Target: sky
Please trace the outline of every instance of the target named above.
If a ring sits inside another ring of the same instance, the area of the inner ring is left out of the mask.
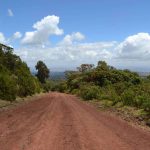
[[[28,1],[22,0],[0,0],[0,43],[11,45],[14,49],[14,53],[20,56],[27,64],[33,70],[38,60],[43,60],[52,71],[61,71],[74,69],[83,63],[91,63],[96,65],[99,60],[105,60],[108,64],[121,69],[128,69],[136,71],[150,71],[150,8],[150,0],[71,0],[32,0]]]

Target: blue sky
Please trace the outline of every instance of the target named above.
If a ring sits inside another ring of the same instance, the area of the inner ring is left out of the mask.
[[[22,0],[0,0],[0,42],[11,45],[15,48],[15,52],[23,58],[32,69],[38,59],[41,59],[46,62],[49,67],[55,70],[61,70],[74,68],[81,63],[92,63],[96,64],[96,61],[102,59],[115,66],[122,68],[127,68],[135,70],[144,70],[148,71],[150,68],[148,65],[149,61],[149,49],[150,17],[150,1],[148,0],[81,0],[72,1],[70,0],[32,0],[28,1]],[[26,36],[26,32],[33,32],[35,31],[39,32],[31,38],[38,39],[31,42],[32,39]],[[44,24],[44,26],[41,31],[35,24],[40,21],[40,27]],[[51,31],[55,23],[55,31]],[[56,20],[54,24],[51,20]],[[44,34],[49,32],[46,37]],[[132,54],[133,56],[128,55],[128,53]],[[69,43],[67,42],[69,37]],[[41,58],[38,56],[41,55]]]

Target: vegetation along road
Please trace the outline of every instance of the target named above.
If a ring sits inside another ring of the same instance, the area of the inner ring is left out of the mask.
[[[38,98],[37,99],[26,104],[22,104],[17,106],[0,112],[0,150],[150,150],[150,132],[130,125],[126,122],[116,117],[112,117],[104,112],[98,111],[92,106],[80,101],[74,96],[66,94],[62,94],[56,92],[50,93]]]

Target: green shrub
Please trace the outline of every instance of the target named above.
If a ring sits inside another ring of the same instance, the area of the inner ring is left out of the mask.
[[[120,101],[120,96],[118,95],[117,94],[114,88],[112,87],[114,86],[109,86],[101,88],[100,87],[99,93],[99,95],[98,99],[101,100],[109,100],[113,102],[113,106],[114,105],[118,102]]]
[[[80,87],[80,90],[79,94],[84,100],[88,100],[97,99],[99,95],[99,87],[97,86],[91,85],[93,86],[84,85]]]
[[[130,90],[126,90],[122,93],[121,98],[122,101],[124,105],[126,105],[133,106],[135,103],[135,93],[133,91],[129,89]]]
[[[104,100],[103,103],[104,107],[110,107],[114,105],[112,101],[108,100]]]
[[[52,83],[51,90],[52,91],[65,92],[67,91],[67,85],[65,81],[55,81]]]
[[[144,102],[146,97],[142,95],[137,95],[135,98],[135,105],[137,108],[141,108],[142,104],[143,106],[143,102]]]
[[[35,77],[33,77],[34,91],[34,93],[40,93],[42,91],[42,87],[40,83],[39,84],[39,80]]]
[[[119,82],[113,85],[114,90],[115,88],[116,94],[120,96],[125,90],[129,88],[132,84],[127,82]]]
[[[147,77],[147,79],[142,79],[137,73],[129,71],[130,70],[119,70],[107,65],[108,64],[102,61],[99,61],[98,66],[89,71],[84,72],[80,72],[76,71],[72,72],[67,76],[66,75],[67,81],[66,80],[67,86],[67,90],[73,94],[77,94],[86,100],[98,99],[104,101],[102,100],[110,101],[111,105],[115,105],[117,107],[129,106],[138,108],[139,109],[143,109],[145,112],[150,114],[150,76]]]
[[[67,90],[67,86],[65,82],[63,82],[59,84],[58,89],[59,92],[65,92]]]
[[[6,72],[4,73],[1,72],[0,75],[0,99],[2,99],[10,101],[14,101],[16,98],[17,93],[16,84],[12,76],[11,76],[7,73]]]
[[[32,95],[36,92],[36,88],[35,79],[30,75],[24,76],[26,75],[21,75],[23,76],[19,76],[17,82],[18,80],[18,96],[23,97],[30,95]]]
[[[150,114],[150,97],[148,97],[143,101],[142,107],[147,113],[148,111],[149,116]]]
[[[71,92],[71,94],[79,95],[80,90],[78,89],[73,89]]]
[[[52,86],[50,81],[48,80],[46,80],[45,83],[42,84],[42,89],[43,87],[44,92],[49,92],[51,90]]]

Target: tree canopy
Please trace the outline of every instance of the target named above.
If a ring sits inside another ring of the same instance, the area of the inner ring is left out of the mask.
[[[26,63],[21,60],[20,57],[14,54],[13,53],[13,49],[9,47],[2,45],[0,45],[0,99],[11,100],[9,101],[15,100],[17,96],[23,97],[29,95],[31,95],[37,92],[40,92],[40,85],[37,79],[31,73],[29,68]]]
[[[38,61],[35,67],[37,71],[38,71],[36,75],[39,80],[41,83],[45,83],[47,81],[45,80],[49,78],[49,74],[50,72],[46,65],[43,61]]]

